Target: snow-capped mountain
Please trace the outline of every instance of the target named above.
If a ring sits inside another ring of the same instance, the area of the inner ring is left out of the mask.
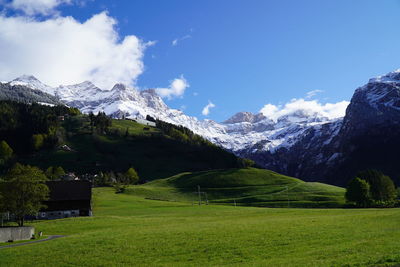
[[[61,103],[57,97],[51,94],[45,92],[53,89],[45,85],[36,80],[31,76],[25,76],[18,79],[14,80],[10,82],[0,82],[0,100],[9,100],[18,102],[29,103],[37,102],[38,103],[45,103],[49,105],[57,105]],[[28,80],[33,84],[29,87],[25,86],[29,83],[20,80]],[[41,89],[35,89],[39,87]]]
[[[259,149],[272,151],[281,147],[290,147],[306,129],[331,121],[319,114],[310,115],[298,110],[291,114],[287,114],[274,121],[261,114],[254,114],[247,112],[239,112],[221,124],[211,120],[198,120],[197,118],[185,115],[182,111],[169,108],[153,89],[139,91],[131,87],[121,84],[117,84],[110,90],[104,90],[87,81],[76,85],[60,86],[53,88],[42,83],[33,76],[24,75],[12,81],[11,84],[17,84],[44,91],[57,97],[67,105],[78,108],[85,113],[97,113],[101,111],[116,118],[128,117],[135,118],[144,118],[148,115],[170,123],[184,126],[215,143],[231,151],[239,151],[256,145]]]
[[[13,86],[17,85],[26,86],[32,89],[39,90],[46,93],[51,95],[55,95],[55,93],[54,88],[44,84],[34,77],[35,76],[29,75],[23,75],[19,77],[11,81],[10,80],[10,85]]]
[[[371,79],[367,84],[357,89],[348,107],[344,118],[328,118],[325,113],[298,108],[274,118],[269,118],[261,114],[254,114],[247,112],[240,112],[220,124],[211,120],[202,120],[186,115],[182,111],[169,108],[153,89],[140,91],[122,84],[117,84],[109,90],[101,89],[89,82],[53,88],[42,83],[32,76],[22,76],[10,82],[10,84],[17,84],[50,93],[68,105],[78,108],[85,113],[102,111],[116,118],[128,117],[135,118],[144,118],[148,115],[170,123],[184,126],[215,143],[241,156],[255,160],[261,166],[289,175],[309,180],[321,181],[342,185],[363,166],[364,156],[369,154],[362,150],[372,144],[383,146],[391,139],[392,144],[386,148],[386,152],[397,148],[393,143],[398,144],[398,151],[400,148],[400,126],[400,70]],[[365,167],[373,167],[381,159],[374,156]],[[395,167],[387,160],[380,165],[387,167],[389,174]],[[349,164],[357,159],[361,161],[354,164]]]
[[[267,150],[261,149],[257,145],[235,152],[240,155],[254,160],[264,167],[289,175],[309,180],[320,181],[345,186],[349,178],[354,177],[358,171],[371,168],[376,168],[391,176],[400,184],[400,168],[397,162],[397,157],[400,145],[400,70],[398,70],[376,78],[370,79],[368,83],[356,90],[346,111],[345,117],[326,122],[307,123],[308,127],[304,129],[302,133],[285,139],[292,142],[291,147],[278,146],[274,149]],[[299,124],[290,126],[287,128],[299,127]]]
[[[368,83],[355,91],[347,111],[346,117],[344,120],[343,131],[348,135],[352,135],[373,125],[387,124],[388,121],[392,124],[400,124],[400,69],[382,76],[376,78],[370,79]]]

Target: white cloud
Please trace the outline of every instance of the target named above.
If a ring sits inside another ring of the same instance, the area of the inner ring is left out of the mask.
[[[274,117],[274,116],[278,111],[279,110],[278,106],[276,106],[272,104],[267,104],[259,111],[262,113],[267,117],[269,118]]]
[[[25,17],[10,17],[0,16],[0,80],[11,80],[23,74],[32,74],[42,81],[52,86],[56,86],[60,84],[73,84],[88,80],[102,88],[109,89],[117,82],[134,85],[138,76],[142,73],[144,69],[142,59],[145,48],[154,43],[144,43],[134,35],[125,36],[121,38],[115,28],[117,22],[105,12],[101,12],[82,23],[71,17],[56,17],[41,21]]]
[[[217,106],[210,101],[208,101],[208,104],[203,108],[202,113],[204,116],[208,116],[210,112],[210,109],[215,107]]]
[[[276,106],[272,104],[267,104],[259,111],[267,117],[275,121],[277,121],[280,117],[291,114],[299,112],[309,116],[314,115],[325,117],[332,119],[343,117],[345,115],[345,111],[349,103],[348,101],[343,101],[335,103],[330,103],[322,104],[316,100],[294,99],[287,103],[283,106]]]
[[[173,80],[168,88],[157,88],[156,91],[160,96],[164,98],[171,99],[175,97],[182,97],[186,89],[190,86],[182,74],[181,77]]]
[[[179,42],[184,40],[187,39],[191,38],[193,36],[189,35],[185,35],[185,36],[178,38],[174,39],[171,44],[173,46],[177,46]]]
[[[318,90],[313,90],[306,93],[306,99],[309,99],[313,97],[319,93],[322,93],[323,91],[324,90],[320,90],[316,89]]]
[[[73,0],[13,0],[12,2],[7,5],[7,7],[17,10],[21,10],[23,12],[28,15],[33,15],[37,14],[46,15],[50,15],[56,13],[55,8],[62,4],[71,4]]]

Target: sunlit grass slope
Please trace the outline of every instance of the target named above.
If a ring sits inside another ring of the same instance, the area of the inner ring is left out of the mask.
[[[147,200],[140,197],[126,194],[115,194],[111,188],[96,188],[94,192],[95,206],[94,217],[84,217],[32,223],[38,231],[43,231],[45,235],[61,234],[67,237],[46,242],[7,249],[0,249],[0,266],[175,266],[361,266],[394,266],[400,263],[400,228],[398,224],[400,217],[400,209],[362,209],[356,210],[334,209],[275,209],[218,205],[199,206],[186,203]]]
[[[274,207],[338,207],[344,204],[344,189],[342,188],[325,184],[305,182],[295,178],[286,176],[265,169],[247,168],[242,169],[216,170],[192,173],[184,173],[167,178],[154,181],[140,186],[130,187],[126,193],[144,197],[150,199],[173,201],[197,202],[199,198],[197,193],[199,185],[200,187],[202,201],[208,199],[210,203],[230,204],[255,206]]]

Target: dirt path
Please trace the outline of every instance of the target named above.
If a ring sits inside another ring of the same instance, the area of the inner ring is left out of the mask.
[[[0,249],[6,248],[15,247],[37,243],[51,240],[59,238],[64,237],[63,235],[53,235],[44,239],[31,241],[22,243],[12,244],[8,245],[0,246]]]

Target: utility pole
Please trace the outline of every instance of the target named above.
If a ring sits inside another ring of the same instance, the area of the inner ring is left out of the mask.
[[[201,205],[201,196],[200,185],[198,185],[198,191],[199,201],[199,205]]]
[[[207,193],[206,192],[202,192],[205,194],[206,204],[207,206],[208,204],[208,200]]]
[[[204,194],[205,202],[207,206],[209,203],[208,199],[207,192],[201,192],[201,188],[200,185],[197,185],[197,191],[193,192],[193,193],[198,195],[198,205],[201,205],[202,203],[202,194]],[[196,200],[193,200],[192,203],[192,205],[194,205],[194,201]]]
[[[287,196],[288,204],[288,208],[290,208],[290,204],[289,195],[288,186],[286,186]]]

